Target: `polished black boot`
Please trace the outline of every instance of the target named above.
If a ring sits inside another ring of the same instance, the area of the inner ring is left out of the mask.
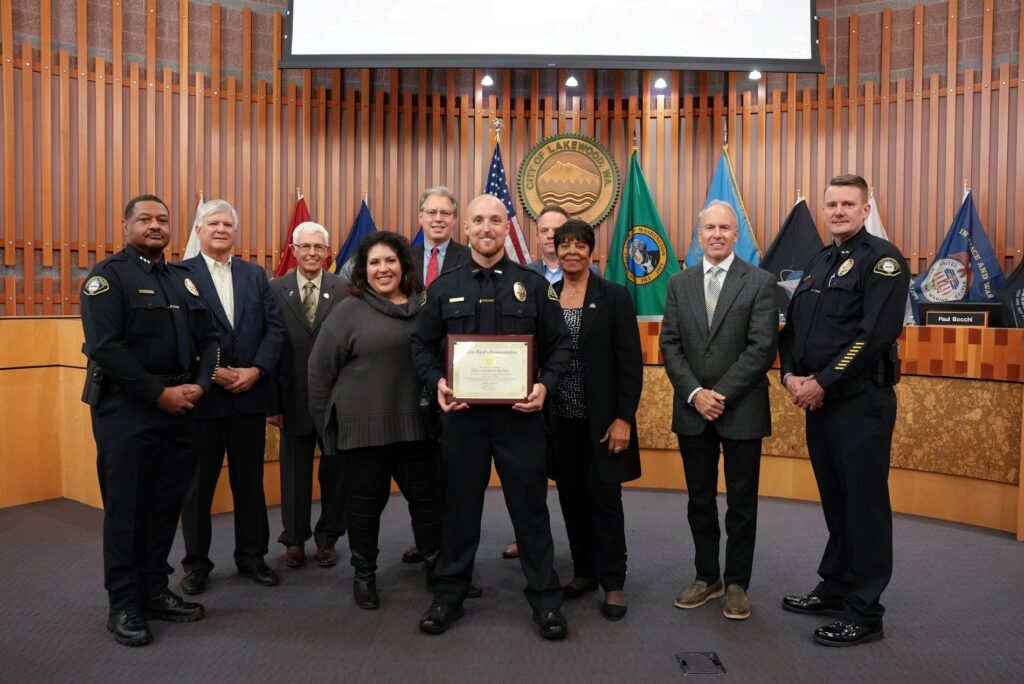
[[[365,610],[373,610],[379,608],[380,601],[376,588],[375,575],[376,565],[375,560],[353,552],[351,562],[355,570],[353,582],[353,594],[356,605]]]

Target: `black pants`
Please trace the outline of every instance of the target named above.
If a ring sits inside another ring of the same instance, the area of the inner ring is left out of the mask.
[[[321,512],[314,531],[310,526],[312,503],[312,474],[318,435],[312,429],[308,434],[296,435],[282,431],[280,437],[281,519],[284,527],[277,541],[287,546],[303,545],[310,537],[314,537],[317,548],[334,546],[338,538],[345,533],[343,509],[340,505],[332,510],[328,503],[334,499],[335,491],[342,483],[342,474],[339,459],[321,456],[318,474],[321,493]]]
[[[490,475],[492,455],[500,478],[507,508],[511,518],[519,548],[519,560],[527,582],[524,594],[534,610],[560,607],[562,600],[561,587],[553,566],[553,545],[546,499],[547,489],[543,416],[539,413],[522,414],[505,407],[475,406],[467,410],[445,414],[442,419],[442,444],[446,476],[446,497],[441,552],[436,575],[441,579],[435,594],[435,602],[450,604],[461,603],[470,584],[479,539],[484,496]]]
[[[892,539],[892,517],[888,486],[891,443],[896,417],[896,397],[892,387],[878,387],[870,383],[863,392],[848,397],[826,398],[821,408],[806,414],[807,442],[829,534],[829,538],[818,570],[822,580],[814,591],[826,597],[843,600],[845,617],[861,623],[874,624],[882,619],[884,608],[878,601],[891,578],[893,562]]]
[[[198,462],[182,508],[182,527],[186,550],[183,566],[186,572],[196,571],[209,573],[215,566],[208,556],[212,539],[211,508],[226,449],[228,462],[228,473],[234,508],[235,564],[240,569],[250,569],[262,562],[268,549],[269,529],[263,484],[265,435],[265,414],[245,415],[236,414],[225,418],[197,421],[197,446]]]
[[[624,532],[624,517],[621,496],[621,483],[603,483],[598,474],[587,420],[555,416],[551,426],[552,456],[556,463],[557,485],[559,500],[567,531],[575,576],[581,578],[597,578],[605,591],[617,591],[623,588],[626,576],[627,556]]]
[[[183,497],[195,466],[194,431],[195,421],[189,416],[172,416],[117,389],[92,410],[93,429],[97,445],[97,469],[104,510],[103,533],[104,582],[111,609],[121,609],[139,602],[140,598],[157,594],[166,589],[172,568],[168,563],[168,557],[175,535]]]
[[[720,437],[712,421],[702,434],[695,436],[677,435],[688,488],[688,521],[694,541],[695,553],[696,579],[712,583],[721,577],[726,585],[735,584],[747,589],[750,581],[755,544],[761,447],[761,439],[735,440]],[[724,465],[727,501],[725,524],[727,536],[725,571],[721,576],[719,561],[720,531],[717,504],[718,465],[720,452],[724,454]]]
[[[417,548],[425,555],[434,553],[439,549],[441,537],[442,503],[440,483],[437,476],[436,458],[437,440],[423,440],[341,451],[338,456],[327,456],[326,459],[336,459],[343,463],[345,484],[344,515],[348,529],[352,563],[375,571],[378,548],[380,517],[390,497],[390,482],[393,477],[407,501]]]

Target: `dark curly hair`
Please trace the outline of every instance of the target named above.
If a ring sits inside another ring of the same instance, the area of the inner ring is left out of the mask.
[[[555,230],[554,237],[554,243],[556,250],[562,243],[570,240],[574,240],[582,244],[586,244],[591,252],[594,250],[596,241],[594,231],[592,227],[584,221],[579,219],[571,219]]]
[[[381,244],[393,250],[398,257],[402,273],[399,290],[408,297],[423,291],[423,285],[416,273],[410,242],[403,236],[397,233],[386,231],[377,231],[366,236],[359,245],[350,277],[349,290],[353,296],[362,297],[366,289],[370,286],[367,279],[367,263],[370,250],[375,246]]]

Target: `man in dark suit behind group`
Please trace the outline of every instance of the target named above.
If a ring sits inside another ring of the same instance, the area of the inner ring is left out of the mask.
[[[702,267],[688,269],[670,279],[660,341],[667,373],[674,388],[673,431],[677,433],[689,494],[688,519],[694,540],[696,580],[675,599],[677,608],[695,608],[725,594],[724,616],[731,619],[746,619],[751,613],[746,591],[750,580],[755,539],[761,441],[772,432],[767,373],[775,357],[778,343],[778,319],[774,297],[775,277],[735,257],[733,250],[739,234],[736,212],[728,203],[714,200],[699,214],[698,233],[704,255]],[[720,532],[716,500],[719,451],[723,449],[728,511],[726,515],[727,546],[724,576],[720,574],[719,551]]]
[[[225,200],[211,200],[198,209],[195,229],[199,235],[201,254],[184,262],[212,313],[219,333],[220,355],[211,390],[194,412],[198,424],[197,445],[198,465],[182,509],[182,525],[187,553],[182,563],[186,573],[181,585],[186,594],[203,593],[214,565],[208,556],[211,543],[211,507],[226,449],[234,508],[235,540],[234,559],[239,573],[264,586],[277,585],[278,577],[263,561],[268,549],[269,529],[263,485],[266,416],[273,403],[270,373],[276,368],[284,334],[281,320],[264,269],[250,262],[231,258],[238,229],[237,211]]]
[[[449,270],[469,260],[470,248],[453,240],[452,235],[458,219],[458,203],[452,191],[444,185],[427,188],[422,194],[419,205],[418,220],[423,233],[423,244],[413,246],[414,263],[418,276],[426,288],[433,280],[445,270]]]
[[[293,230],[290,247],[297,261],[297,268],[282,277],[272,280],[269,286],[281,313],[285,334],[279,364],[273,376],[278,401],[266,420],[280,429],[281,512],[283,528],[278,541],[286,546],[284,560],[286,567],[300,567],[306,562],[304,543],[313,536],[317,547],[316,559],[323,568],[337,564],[336,541],[345,531],[341,501],[338,497],[341,474],[337,459],[321,459],[318,475],[321,493],[321,514],[313,531],[310,526],[314,454],[320,426],[314,426],[308,407],[308,360],[322,323],[338,302],[348,295],[348,282],[343,278],[324,271],[323,264],[329,252],[329,234],[323,226],[313,222],[303,222]]]

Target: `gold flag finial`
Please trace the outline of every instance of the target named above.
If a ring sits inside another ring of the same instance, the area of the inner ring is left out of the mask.
[[[495,118],[490,122],[490,127],[494,130],[495,136],[495,141],[500,144],[501,134],[504,128],[504,121],[500,118]]]
[[[296,201],[297,201],[303,198],[302,191],[301,193],[301,189],[298,185],[295,192],[296,194]]]

